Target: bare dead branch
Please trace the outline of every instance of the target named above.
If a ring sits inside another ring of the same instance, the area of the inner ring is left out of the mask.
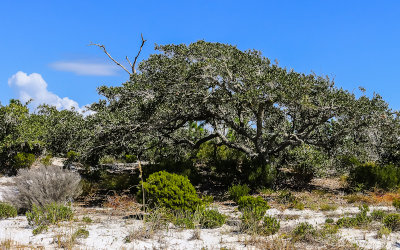
[[[133,66],[128,57],[127,55],[126,58],[126,59],[132,69]]]
[[[97,46],[102,49],[107,56],[115,63],[123,69],[124,69],[130,76],[132,73],[128,71],[125,67],[113,58],[107,51],[104,45],[96,44],[91,42],[89,45],[90,46]]]
[[[147,40],[144,40],[143,35],[142,33],[141,36],[142,42],[139,50],[134,60],[132,67],[132,72],[135,73],[136,73],[136,71],[135,66],[138,58],[141,52],[144,45]]]

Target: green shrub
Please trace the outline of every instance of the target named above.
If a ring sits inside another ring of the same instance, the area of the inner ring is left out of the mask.
[[[206,195],[202,197],[201,196],[202,203],[206,206],[211,205],[209,204],[213,203],[214,197],[210,195]]]
[[[400,229],[400,214],[391,213],[391,214],[386,215],[383,220],[383,224],[388,228],[393,231],[399,231]]]
[[[16,217],[17,215],[17,209],[11,205],[6,203],[0,202],[0,219],[8,218],[12,217]]]
[[[228,193],[230,199],[236,202],[243,196],[247,196],[249,194],[250,190],[250,188],[246,185],[234,185],[229,188]]]
[[[339,229],[339,226],[330,224],[324,224],[324,225],[321,229],[317,231],[319,236],[323,237],[323,238],[337,233]]]
[[[77,161],[79,157],[79,153],[76,152],[71,150],[72,151],[67,152],[67,161],[72,162]]]
[[[260,222],[264,215],[257,211],[254,211],[250,209],[245,209],[247,210],[242,211],[242,215],[240,218],[240,223],[239,230],[244,233],[251,234],[259,234],[262,228],[260,226]]]
[[[292,208],[299,210],[304,210],[304,204],[296,199],[297,200],[295,200],[291,203],[289,207]]]
[[[48,154],[50,155],[47,155],[44,157],[40,159],[41,164],[45,165],[43,166],[47,166],[51,165],[52,161],[51,162],[52,156],[53,155]]]
[[[226,217],[226,216],[220,213],[216,210],[210,209],[206,209],[208,210],[204,210],[200,218],[200,226],[203,228],[214,228],[221,227],[224,223],[225,225]]]
[[[26,215],[29,225],[34,227],[33,233],[36,234],[40,233],[45,230],[47,230],[47,225],[55,224],[62,221],[67,221],[72,220],[73,216],[73,212],[70,207],[55,203],[53,203],[43,207],[39,207],[33,204],[31,211],[26,212]]]
[[[128,163],[134,163],[138,160],[137,159],[136,155],[131,155],[127,154],[126,156],[125,154],[125,161]]]
[[[284,204],[293,203],[296,199],[296,198],[291,192],[286,190],[282,190],[279,194],[277,198],[279,200],[277,201]]]
[[[387,213],[385,211],[381,210],[375,210],[373,211],[372,211],[370,215],[373,220],[378,221],[382,221],[384,217],[385,217]]]
[[[272,235],[278,232],[280,228],[280,223],[277,219],[270,216],[265,216],[263,219],[262,229],[262,233],[266,235]]]
[[[331,224],[335,222],[334,221],[332,218],[327,218],[325,221],[325,223]]]
[[[350,172],[348,180],[350,187],[354,188],[371,189],[375,187],[381,188],[386,190],[395,188],[399,186],[400,182],[400,169],[392,165],[377,165],[374,163],[369,162],[362,164],[357,164]]]
[[[323,211],[332,211],[336,210],[338,206],[337,205],[327,204],[323,204],[320,206],[320,210]]]
[[[396,209],[398,212],[400,209],[400,199],[399,199],[395,198],[397,199],[393,199],[392,204]]]
[[[296,242],[298,241],[307,242],[312,242],[315,237],[317,232],[315,228],[310,224],[306,222],[302,222],[304,223],[301,223],[293,230],[292,235],[292,240]]]
[[[262,197],[258,196],[259,197],[247,196],[243,196],[238,200],[239,210],[242,211],[247,210],[256,211],[263,215],[265,214],[265,213],[270,207],[267,202]]]
[[[83,228],[81,228],[77,229],[74,233],[73,232],[72,239],[83,238],[88,238],[89,234],[89,231]]]
[[[99,164],[113,164],[117,162],[117,159],[116,161],[115,157],[108,155],[106,155],[102,157],[99,160]]]
[[[190,182],[187,177],[181,176],[176,174],[172,174],[164,171],[160,171],[152,174],[148,177],[146,182],[143,182],[143,186],[145,193],[145,197],[146,201],[150,207],[161,206],[175,210],[188,210],[195,211],[202,202],[199,198],[194,187]],[[139,190],[138,196],[139,202],[142,196],[142,192],[143,191]]]
[[[88,223],[92,223],[93,221],[90,217],[86,216],[85,215],[82,219],[83,222]]]
[[[14,156],[14,160],[13,167],[16,169],[27,168],[31,166],[34,163],[35,159],[35,155],[30,153],[26,153],[20,152]]]
[[[385,226],[383,226],[378,230],[377,234],[377,238],[383,238],[383,236],[387,236],[385,237],[389,236],[392,231],[392,230]]]
[[[369,210],[369,208],[367,205],[363,204],[362,207],[360,204],[359,208],[360,212],[354,217],[345,217],[341,218],[337,221],[337,225],[340,227],[350,228],[351,227],[356,227],[360,226],[365,225],[371,222],[371,217],[368,217],[367,214]]]

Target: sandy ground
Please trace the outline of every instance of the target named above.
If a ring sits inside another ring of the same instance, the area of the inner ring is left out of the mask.
[[[161,230],[157,232],[149,239],[138,237],[130,242],[126,242],[126,238],[130,233],[135,232],[139,235],[143,227],[143,221],[134,219],[125,219],[122,215],[114,213],[113,209],[73,207],[76,213],[74,221],[62,223],[50,227],[47,232],[36,235],[32,235],[32,230],[24,216],[0,220],[0,241],[3,242],[11,240],[16,244],[33,247],[42,247],[46,249],[56,249],[66,245],[70,236],[79,228],[83,228],[90,232],[88,238],[80,238],[73,244],[73,249],[205,249],[259,249],[250,243],[252,237],[238,232],[238,218],[240,214],[235,206],[224,203],[214,203],[213,205],[221,212],[229,216],[228,222],[220,228],[214,229],[183,230],[175,227],[171,224],[169,230]],[[282,207],[272,205],[272,208],[267,211],[267,215],[279,218],[281,227],[279,233],[274,236],[263,237],[263,239],[270,239],[278,237],[284,238],[283,234],[288,234],[298,223],[307,222],[320,229],[327,218],[336,219],[345,216],[351,216],[358,213],[359,209],[356,205],[340,206],[334,211],[323,211],[306,209],[302,210],[290,209],[282,209]],[[378,240],[376,227],[372,226],[370,230],[360,229],[340,229],[337,235],[337,245],[346,242],[367,249],[399,249],[400,232],[393,232],[388,236]],[[0,177],[0,201],[2,192],[12,187],[13,182],[11,177]],[[392,206],[370,206],[370,211],[377,209],[389,211],[395,211]],[[320,245],[304,245],[300,248],[307,249],[325,249]],[[93,221],[89,223],[81,221],[84,216],[90,217]]]

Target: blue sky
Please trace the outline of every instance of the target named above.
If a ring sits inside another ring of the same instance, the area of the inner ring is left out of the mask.
[[[119,61],[125,62],[125,56],[134,57],[140,44],[140,32],[148,40],[141,55],[140,61],[153,52],[154,44],[189,43],[202,39],[207,41],[233,44],[242,49],[256,49],[262,51],[263,55],[273,60],[278,59],[280,65],[306,73],[313,72],[334,77],[337,86],[356,92],[359,85],[365,87],[368,94],[380,93],[393,109],[400,109],[399,59],[400,55],[400,1],[346,1],[334,0],[314,1],[310,0],[298,1],[206,1],[100,1],[62,1],[20,0],[16,1],[0,1],[0,53],[1,57],[0,78],[0,102],[5,105],[10,98],[23,98],[33,97],[37,103],[44,102],[64,108],[72,106],[81,106],[97,101],[99,97],[95,87],[102,85],[118,85],[127,80],[128,75],[113,65],[99,48],[87,46],[91,42],[104,44],[110,53]]]

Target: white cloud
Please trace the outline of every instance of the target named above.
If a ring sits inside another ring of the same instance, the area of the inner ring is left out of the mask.
[[[70,72],[74,73],[78,75],[82,75],[103,76],[111,76],[116,75],[119,69],[116,65],[112,65],[104,63],[93,62],[73,61],[59,61],[51,64],[49,65],[53,68],[59,71],[63,71]]]
[[[77,111],[82,113],[85,109],[85,107],[79,107],[79,104],[75,101],[66,97],[62,98],[55,94],[47,90],[48,85],[44,80],[41,75],[37,73],[33,73],[29,75],[21,71],[19,71],[8,79],[8,85],[17,93],[18,97],[22,102],[26,102],[33,98],[31,105],[35,108],[42,104],[46,104],[54,106],[59,110],[66,109],[70,109],[75,108]]]

